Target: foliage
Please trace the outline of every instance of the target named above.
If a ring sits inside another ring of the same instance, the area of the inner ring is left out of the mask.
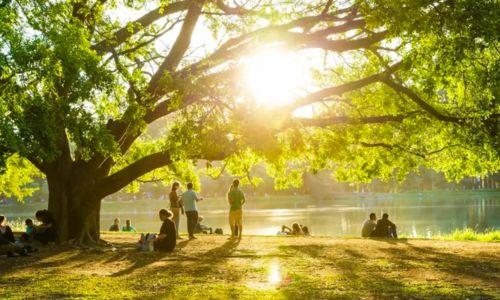
[[[247,175],[256,164],[265,163],[277,186],[282,188],[301,185],[303,173],[332,168],[338,180],[368,182],[374,178],[401,181],[411,172],[423,166],[441,171],[451,180],[495,173],[500,169],[498,128],[500,79],[499,27],[500,6],[497,1],[368,0],[364,1],[299,1],[292,3],[271,1],[250,1],[246,4],[196,1],[21,1],[8,1],[0,10],[0,170],[18,167],[8,159],[14,154],[28,159],[45,175],[64,162],[87,173],[92,184],[86,192],[103,197],[132,183],[131,190],[141,182],[159,180],[167,183],[174,179],[198,182],[193,167],[197,160],[221,160],[231,174],[242,177],[245,184],[258,184],[263,180]],[[322,95],[313,93],[291,101],[290,106],[272,107],[259,104],[246,90],[241,75],[246,57],[260,49],[278,49],[312,57],[309,66],[315,74],[312,88]],[[315,114],[306,118],[296,117],[296,108],[314,108]],[[147,131],[156,122],[162,122],[161,134],[155,136]],[[198,21],[208,28],[209,34],[199,33]],[[143,15],[134,22],[126,18],[126,14]],[[194,42],[202,37],[203,51]],[[216,176],[217,169],[206,171]]]
[[[6,171],[0,175],[0,195],[9,198],[14,197],[20,201],[24,199],[25,196],[31,196],[39,187],[34,182],[34,178],[44,176],[30,162],[16,154],[8,159],[6,163]]]

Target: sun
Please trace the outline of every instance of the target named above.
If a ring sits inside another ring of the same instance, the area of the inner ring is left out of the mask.
[[[305,64],[304,60],[296,53],[281,51],[267,51],[260,52],[250,57],[245,60],[244,79],[244,85],[248,94],[250,94],[258,105],[271,106],[275,107],[287,105],[298,97],[302,96],[307,92],[307,88],[311,82],[311,74],[310,70]]]

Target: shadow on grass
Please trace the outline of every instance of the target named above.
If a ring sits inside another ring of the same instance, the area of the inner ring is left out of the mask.
[[[282,287],[281,291],[285,297],[290,299],[305,298],[327,298],[364,297],[387,298],[399,297],[408,298],[462,298],[466,297],[479,298],[494,298],[482,288],[474,289],[466,285],[458,286],[448,282],[449,277],[445,277],[438,280],[413,280],[405,277],[399,272],[414,268],[415,272],[419,272],[416,266],[410,264],[415,261],[433,262],[441,270],[445,269],[447,273],[458,275],[463,274],[479,279],[490,288],[496,286],[495,279],[495,274],[499,274],[498,267],[490,265],[486,262],[480,262],[459,255],[439,252],[433,249],[417,247],[407,243],[403,243],[404,249],[398,248],[354,249],[342,246],[330,247],[313,244],[305,245],[292,245],[280,246],[279,250],[290,255],[289,264],[296,264],[290,260],[299,260],[309,257],[314,259],[318,265],[315,269],[319,274],[308,274],[300,273],[290,274],[292,281],[289,285]],[[385,251],[389,256],[383,257],[374,254],[373,250]],[[488,274],[479,274],[486,270]]]

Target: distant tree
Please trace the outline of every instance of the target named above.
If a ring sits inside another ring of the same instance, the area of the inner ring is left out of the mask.
[[[483,175],[499,170],[498,150],[500,14],[498,1],[457,0],[451,1],[406,0],[334,1],[299,1],[249,0],[244,5],[218,0],[171,1],[117,0],[66,1],[18,0],[0,2],[0,159],[3,170],[9,157],[16,155],[29,161],[47,178],[49,189],[49,209],[60,223],[61,239],[90,244],[99,242],[99,216],[101,199],[138,180],[182,178],[196,180],[192,162],[201,159],[209,161],[222,160],[226,170],[235,175],[243,175],[254,165],[264,162],[279,186],[299,185],[303,172],[334,168],[337,178],[367,181],[373,178],[401,178],[421,165],[442,171],[452,180],[468,175]],[[314,66],[315,91],[281,107],[266,107],[258,104],[246,93],[240,75],[244,58],[261,49],[276,48],[324,58],[322,67]],[[203,27],[209,29],[211,41],[200,51],[191,42]],[[147,126],[155,121],[163,124],[162,134],[154,137],[146,133]],[[310,107],[315,113],[310,117],[298,117],[293,112],[302,107]],[[140,15],[136,20],[123,22],[126,15]],[[221,170],[209,166],[209,171],[215,174]]]

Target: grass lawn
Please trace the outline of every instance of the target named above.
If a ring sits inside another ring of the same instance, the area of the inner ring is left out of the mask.
[[[500,243],[464,241],[415,240],[390,241],[340,238],[312,237],[307,238],[248,236],[239,241],[227,241],[227,236],[201,236],[195,241],[181,241],[174,253],[159,253],[139,252],[134,249],[138,234],[115,234],[103,234],[103,238],[115,244],[116,248],[103,251],[48,247],[28,258],[10,258],[0,257],[0,298],[120,298],[217,299],[312,299],[345,298],[475,298],[479,299],[500,298]]]

